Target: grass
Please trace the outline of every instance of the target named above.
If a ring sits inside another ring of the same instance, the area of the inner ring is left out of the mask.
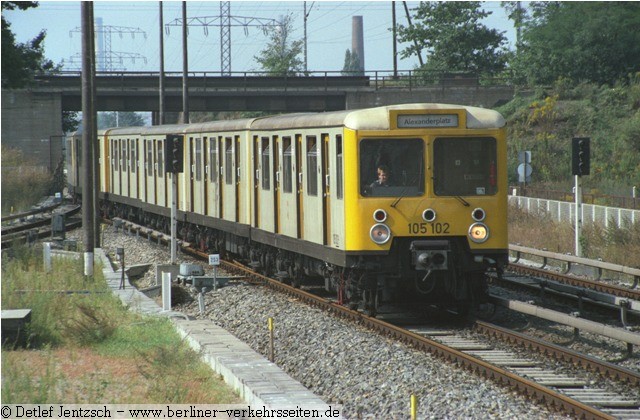
[[[2,404],[42,403],[95,404],[99,403],[138,404],[166,403],[171,404],[234,404],[242,401],[180,338],[169,320],[162,318],[146,317],[128,311],[108,290],[99,268],[94,279],[86,280],[82,273],[82,261],[54,258],[54,270],[50,273],[44,273],[41,260],[42,249],[24,249],[13,250],[14,258],[2,257],[2,309],[32,308],[32,320],[28,329],[28,349],[12,349],[8,344],[2,347]]]
[[[509,243],[520,243],[528,247],[548,250],[557,253],[575,253],[575,230],[572,224],[558,222],[545,213],[533,214],[525,211],[515,206],[509,206]],[[619,228],[612,224],[607,228],[597,224],[584,224],[582,232],[582,245],[583,257],[594,259],[600,258],[604,261],[631,267],[639,267],[637,257],[640,253],[640,223],[636,223],[628,228]]]

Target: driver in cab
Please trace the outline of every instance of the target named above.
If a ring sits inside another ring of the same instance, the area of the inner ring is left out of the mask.
[[[373,189],[383,187],[387,187],[391,185],[389,180],[390,174],[389,168],[385,165],[380,165],[377,169],[377,179],[369,186]]]

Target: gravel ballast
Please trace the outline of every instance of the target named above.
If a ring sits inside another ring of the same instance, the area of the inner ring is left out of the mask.
[[[227,330],[267,358],[269,351],[269,334],[266,320],[272,316],[275,326],[275,362],[286,372],[329,403],[342,405],[342,414],[347,418],[409,418],[411,394],[417,395],[419,400],[418,418],[564,418],[542,406],[490,381],[442,360],[386,338],[299,302],[295,299],[261,287],[235,280],[229,286],[205,293],[205,312],[201,315],[195,292],[191,291],[193,301],[172,308],[195,318],[209,319]],[[155,264],[166,264],[170,260],[168,249],[133,235],[118,234],[112,226],[104,230],[103,249],[114,260],[116,247],[125,247],[126,265],[151,263],[152,267],[139,284],[140,289],[155,283]],[[195,262],[191,257],[179,254],[179,262]],[[212,272],[205,262],[198,262],[204,265],[208,275]],[[82,234],[77,231],[69,233],[68,237]]]

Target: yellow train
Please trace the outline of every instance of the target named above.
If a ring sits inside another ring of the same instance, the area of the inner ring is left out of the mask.
[[[340,301],[375,313],[382,303],[452,304],[463,310],[474,308],[482,298],[485,287],[484,273],[490,269],[501,270],[508,257],[507,220],[507,179],[505,121],[498,112],[481,108],[440,104],[407,104],[366,109],[312,114],[295,114],[206,123],[108,129],[99,132],[101,209],[105,216],[119,216],[168,232],[170,227],[171,173],[165,172],[167,138],[176,138],[182,145],[184,172],[177,174],[179,235],[205,251],[235,254],[256,269],[295,285],[322,278],[326,289],[337,292]],[[78,136],[68,138],[70,184],[78,191]]]

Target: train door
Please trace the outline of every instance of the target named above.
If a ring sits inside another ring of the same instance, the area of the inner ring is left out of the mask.
[[[298,204],[297,190],[296,151],[295,142],[292,142],[291,136],[283,136],[280,141],[278,153],[279,157],[279,173],[280,175],[278,200],[279,214],[279,232],[287,236],[296,238],[298,235],[298,216],[297,212]]]
[[[335,248],[344,249],[344,235],[341,233],[345,231],[344,208],[344,176],[343,147],[342,135],[337,134],[334,138],[333,147],[330,153],[332,165],[330,165],[331,169],[330,174],[330,179],[332,190],[330,204],[331,212],[330,216],[331,220],[331,236],[329,245]]]
[[[266,136],[256,137],[257,167],[256,175],[257,193],[257,206],[259,217],[257,227],[270,232],[275,232],[274,201],[274,195],[275,181],[273,178],[273,161],[272,157],[273,145],[270,137]]]
[[[224,200],[224,169],[225,151],[225,147],[224,140],[222,136],[218,136],[217,141],[218,177],[217,185],[218,187],[217,193],[218,201],[217,214],[219,218],[223,218],[224,212],[223,206]]]
[[[260,224],[260,211],[261,211],[259,190],[260,186],[259,170],[260,164],[260,142],[258,136],[254,136],[252,145],[253,157],[253,171],[252,175],[253,183],[253,215],[252,226],[257,228]]]
[[[240,140],[240,136],[236,135],[235,134],[234,139],[235,146],[234,147],[235,154],[234,159],[235,165],[234,176],[235,188],[236,206],[235,221],[240,223],[241,219],[242,211],[244,211],[245,194],[241,184],[243,180],[241,173],[242,168],[240,159],[243,154]]]
[[[136,160],[137,156],[135,148],[136,143],[136,139],[128,139],[129,165],[129,197],[133,198],[137,198],[137,172],[136,170],[137,162]]]
[[[277,149],[279,142],[278,136],[272,136],[272,142],[271,146],[272,152],[271,154],[272,158],[272,162],[273,196],[273,202],[274,202],[272,214],[273,214],[273,225],[274,223],[273,231],[278,234],[280,230],[279,216],[280,198],[280,182],[279,161],[280,163],[279,155]]]
[[[154,152],[155,140],[149,139],[147,142],[147,202],[151,204],[156,204],[155,198],[156,190],[155,184],[156,184],[154,176],[154,167],[155,163],[154,158]]]
[[[156,157],[155,172],[156,170],[155,176],[157,185],[156,186],[156,204],[163,206],[168,206],[167,187],[165,172],[165,167],[164,144],[162,140],[157,140],[156,143],[157,152]]]
[[[296,185],[296,198],[297,228],[297,238],[303,238],[305,232],[304,229],[304,195],[303,172],[304,171],[303,164],[303,154],[304,152],[302,135],[296,135],[296,144],[297,146],[295,151],[296,161],[295,167],[297,172],[294,172],[296,175],[295,181]]]
[[[204,188],[203,165],[202,139],[198,137],[193,142],[194,148],[192,152],[193,169],[192,171],[193,177],[191,191],[192,189],[192,207],[193,211],[199,214],[204,214],[204,210],[206,199]]]
[[[201,143],[201,156],[202,162],[201,171],[202,175],[201,190],[202,213],[204,215],[208,215],[208,187],[210,175],[209,177],[208,172],[208,160],[209,158],[207,146],[207,137],[203,137]]]
[[[129,196],[129,164],[128,139],[124,138],[120,140],[121,148],[121,194],[124,196]]]
[[[307,135],[303,141],[305,157],[303,164],[303,173],[305,174],[303,181],[305,189],[303,195],[303,207],[305,212],[303,221],[304,239],[312,242],[324,244],[323,232],[324,228],[323,204],[321,174],[321,153],[322,149],[321,140],[316,136]]]
[[[237,217],[237,208],[236,199],[237,201],[235,176],[236,170],[235,166],[236,160],[235,153],[235,145],[232,137],[224,137],[224,174],[223,197],[223,219],[231,221],[235,221]]]
[[[141,170],[139,148],[139,138],[135,138],[137,139],[133,139],[132,148],[132,170],[134,174],[134,185],[135,193],[134,197],[137,199],[141,199],[141,180],[140,176],[141,174]]]
[[[118,150],[116,146],[116,142],[113,138],[110,141],[110,152],[109,156],[110,164],[110,179],[114,181],[111,183],[111,187],[109,192],[116,194],[116,188],[117,180],[116,176],[117,174],[116,170],[117,160],[117,156]]]
[[[329,151],[330,147],[329,136],[328,134],[322,134],[321,173],[320,183],[322,187],[323,236],[323,244],[326,245],[330,244],[331,239],[331,204],[330,171],[330,166]]]
[[[220,172],[218,164],[218,142],[216,136],[212,136],[207,139],[206,145],[209,155],[209,159],[207,169],[209,176],[206,187],[207,195],[207,213],[209,216],[220,217],[220,189],[218,184],[220,177],[218,176]]]
[[[196,185],[195,178],[195,164],[194,160],[196,147],[195,144],[195,140],[192,136],[188,138],[187,153],[188,158],[185,163],[185,172],[186,180],[189,184],[186,190],[186,205],[189,212],[194,212],[194,205],[195,197],[194,197]]]
[[[111,150],[111,159],[113,171],[113,194],[120,194],[120,140],[114,139],[110,141],[112,145]]]

